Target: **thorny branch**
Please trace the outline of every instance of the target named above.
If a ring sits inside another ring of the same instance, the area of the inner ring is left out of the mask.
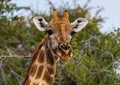
[[[8,78],[8,76],[4,71],[5,68],[9,69],[9,74],[13,75],[13,77],[14,75],[17,80],[19,85],[21,85],[21,81],[19,80],[23,80],[23,77],[14,70],[11,68],[13,67],[8,64],[7,65],[5,61],[8,59],[13,58],[17,58],[25,60],[30,60],[31,59],[31,55],[24,56],[16,55],[12,55],[8,56],[6,55],[4,56],[0,56],[0,70],[1,80],[2,80],[4,85],[7,85],[6,78],[7,76]]]
[[[1,74],[4,84],[4,85],[8,85],[7,84],[5,80],[5,75],[2,67],[1,69]]]

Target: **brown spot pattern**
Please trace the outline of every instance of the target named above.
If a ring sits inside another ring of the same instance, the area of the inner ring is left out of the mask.
[[[44,66],[40,66],[38,69],[36,76],[36,79],[39,79],[40,78],[42,73],[43,73]]]
[[[54,74],[54,68],[47,67],[49,74]]]
[[[32,59],[32,63],[34,63],[36,60],[39,53],[39,50],[35,52]]]
[[[44,52],[45,51],[41,50],[38,57],[38,61],[39,63],[43,63],[45,57],[44,56]]]
[[[33,77],[34,76],[37,69],[37,65],[35,64],[33,65],[31,65],[28,75],[31,75]]]
[[[31,85],[40,85],[38,83],[34,83]]]
[[[45,41],[45,39],[43,39],[35,52],[34,52],[32,60],[32,62],[33,64],[36,60],[42,47]]]
[[[50,85],[52,85],[53,81],[53,76],[52,78],[46,70],[43,77],[43,81],[44,80]]]
[[[49,49],[48,49],[46,57],[46,62],[51,65],[55,65],[54,64],[55,61],[53,56]]]

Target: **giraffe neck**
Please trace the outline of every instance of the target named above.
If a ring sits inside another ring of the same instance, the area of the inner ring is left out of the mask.
[[[53,85],[53,82],[56,70],[57,61],[56,57],[53,53],[49,47],[47,43],[48,41],[47,37],[43,40],[42,41],[35,53],[34,52],[33,58],[28,70],[26,79],[25,80],[23,84],[24,85]]]

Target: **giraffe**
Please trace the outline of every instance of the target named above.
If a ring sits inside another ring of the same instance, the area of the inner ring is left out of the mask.
[[[67,10],[65,11],[63,17],[60,18],[58,17],[57,16],[56,10],[53,10],[52,13],[52,18],[50,22],[47,22],[43,17],[39,16],[33,18],[33,21],[35,25],[38,29],[38,30],[42,31],[46,31],[47,33],[47,34],[41,42],[37,49],[33,55],[33,58],[30,65],[28,69],[27,75],[23,83],[23,85],[53,85],[53,83],[56,71],[58,61],[60,60],[67,61],[71,59],[72,58],[72,54],[70,42],[73,34],[80,31],[87,25],[88,21],[86,18],[77,18],[74,22],[70,23],[69,19],[69,15]]]

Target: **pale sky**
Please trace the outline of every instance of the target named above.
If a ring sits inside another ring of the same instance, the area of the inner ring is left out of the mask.
[[[92,15],[93,16],[95,15],[95,11],[99,8],[102,8],[103,6],[104,10],[99,14],[103,17],[107,17],[108,18],[104,21],[106,22],[102,24],[103,26],[104,27],[100,30],[103,32],[109,32],[116,28],[120,27],[120,0],[91,0],[91,3],[90,1],[89,7],[93,7],[95,8],[90,11],[90,12]],[[48,6],[49,8],[47,1],[45,0],[12,0],[13,3],[17,3],[18,6],[29,6],[37,12],[45,12],[49,13]],[[73,5],[72,1],[74,0],[51,0],[55,5],[55,7],[57,7],[62,4],[63,4],[62,1],[67,2],[69,2],[69,5],[72,6],[73,6]],[[78,5],[79,3],[82,7],[86,2],[88,0],[76,0]]]

